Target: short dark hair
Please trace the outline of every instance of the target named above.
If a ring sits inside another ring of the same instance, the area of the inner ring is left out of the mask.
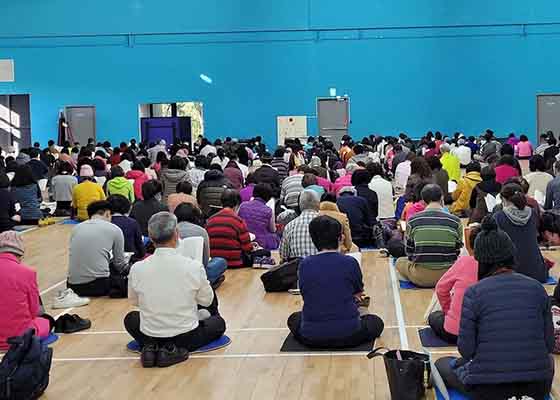
[[[222,194],[221,198],[222,204],[223,207],[234,208],[241,204],[241,198],[239,192],[233,189],[225,189]]]
[[[375,176],[383,176],[383,168],[381,164],[376,162],[372,162],[367,165],[367,169],[369,173],[372,177]]]
[[[480,163],[476,161],[473,161],[466,166],[466,171],[467,173],[472,172],[481,172],[481,167]]]
[[[544,157],[540,155],[535,155],[530,159],[529,164],[529,168],[531,172],[541,171],[542,172],[546,171],[546,163]]]
[[[337,200],[336,195],[335,193],[329,192],[325,192],[321,197],[321,202],[329,202],[336,203]]]
[[[176,187],[176,192],[178,193],[182,193],[186,194],[191,195],[192,193],[193,188],[191,183],[188,181],[181,181],[183,182],[179,182]]]
[[[481,177],[483,181],[487,181],[494,180],[496,177],[495,169],[489,166],[485,166],[481,171]]]
[[[59,161],[57,173],[63,175],[61,174],[67,173],[65,174],[71,175],[72,174],[74,170],[72,166],[69,162],[61,161],[60,163]]]
[[[88,205],[87,210],[89,218],[92,218],[94,215],[101,214],[105,213],[107,211],[111,211],[111,206],[109,202],[105,200],[100,200],[102,201],[95,201]]]
[[[5,173],[1,172],[0,175],[0,188],[8,188],[10,185],[10,180],[8,176]]]
[[[132,165],[131,169],[134,170],[138,171],[145,172],[145,167],[143,163],[139,159],[132,164]]]
[[[111,179],[113,179],[119,177],[124,177],[124,170],[119,166],[115,166],[111,168]]]
[[[440,160],[438,157],[432,156],[427,159],[427,161],[432,171],[435,170],[440,170],[442,169],[442,165]]]
[[[130,201],[125,197],[119,194],[115,194],[117,195],[112,195],[107,198],[107,202],[109,202],[111,208],[111,212],[114,213],[126,214],[130,211],[131,205]]]
[[[369,183],[371,179],[370,174],[366,169],[359,169],[354,171],[351,177],[351,184],[354,186],[360,185],[367,184]]]
[[[179,156],[173,156],[168,165],[169,169],[186,170],[187,165],[186,160]]]
[[[439,185],[435,184],[429,184],[425,186],[424,187],[421,192],[421,197],[423,201],[427,204],[434,202],[438,202],[442,200],[443,194],[442,190]]]
[[[331,217],[321,215],[312,220],[309,225],[309,232],[313,243],[319,251],[338,249],[340,240],[342,233],[342,226],[337,220]]]
[[[155,197],[157,193],[161,193],[163,189],[162,190],[162,185],[159,181],[155,180],[150,180],[142,184],[142,195],[144,200],[149,200]]]
[[[20,187],[30,185],[36,183],[35,179],[33,177],[33,173],[31,167],[27,164],[23,164],[25,165],[20,165],[16,168],[14,177],[11,183],[12,187]]]
[[[317,177],[312,173],[305,173],[302,179],[302,186],[305,188],[312,185],[316,185],[317,183]]]
[[[174,213],[177,218],[179,223],[182,222],[187,222],[195,224],[200,225],[202,221],[202,214],[199,208],[190,203],[180,203],[176,208]]]
[[[35,147],[29,150],[29,155],[31,159],[34,159],[38,157],[40,153],[39,149]]]
[[[255,198],[259,198],[266,202],[268,202],[272,197],[272,189],[270,185],[265,183],[259,183],[254,187],[253,192],[253,197]]]

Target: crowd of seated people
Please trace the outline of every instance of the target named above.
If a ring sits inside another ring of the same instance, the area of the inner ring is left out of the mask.
[[[125,142],[114,148],[108,143],[55,146],[53,142],[41,153],[27,148],[16,157],[4,157],[0,179],[0,230],[9,232],[16,224],[35,223],[44,216],[40,201],[46,196],[56,203],[55,215],[68,216],[80,222],[71,232],[67,288],[55,301],[69,307],[87,304],[89,296],[131,297],[140,308],[125,317],[125,329],[142,345],[142,362],[145,367],[168,366],[187,359],[188,353],[224,334],[226,321],[219,315],[215,290],[224,282],[224,271],[254,266],[256,254],[278,250],[280,263],[299,259],[299,285],[303,298],[303,311],[291,315],[287,323],[296,340],[310,347],[350,347],[375,339],[383,332],[383,321],[360,306],[365,293],[360,264],[348,255],[366,248],[386,246],[400,277],[422,288],[434,288],[442,310],[431,313],[427,321],[437,336],[458,346],[462,359],[438,361],[445,383],[478,399],[481,392],[530,394],[538,396],[549,389],[552,372],[549,356],[551,348],[550,302],[540,285],[548,280],[552,262],[543,257],[539,245],[560,245],[560,163],[555,157],[559,152],[555,137],[547,134],[535,150],[525,135],[501,143],[489,129],[478,138],[429,132],[417,142],[402,134],[397,137],[368,136],[357,142],[345,135],[338,150],[334,143],[322,137],[288,141],[282,146],[268,150],[260,137],[243,144],[230,138],[212,143],[202,137],[192,146],[181,144]],[[0,239],[0,262],[35,289],[17,257],[23,252],[10,232],[5,247]],[[200,259],[194,260],[174,251],[188,238],[200,238]],[[516,362],[507,363],[506,352],[517,352],[522,340],[532,340]],[[21,327],[43,322],[34,303]],[[490,343],[504,352],[492,363],[478,353],[488,351]],[[507,301],[509,287],[522,292],[526,302]],[[163,292],[177,297],[176,303],[161,302]],[[530,323],[524,324],[530,310],[539,310]],[[47,190],[43,194],[38,181],[47,179]],[[500,311],[506,307],[520,312],[515,316]],[[460,255],[464,246],[473,250],[471,255]],[[0,316],[0,345],[5,324]],[[50,326],[37,327],[40,333],[48,332]],[[532,371],[522,363],[535,363]]]

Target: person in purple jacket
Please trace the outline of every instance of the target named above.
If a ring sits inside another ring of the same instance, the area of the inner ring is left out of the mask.
[[[253,196],[253,200],[241,204],[238,214],[245,222],[248,228],[249,232],[255,235],[255,241],[266,250],[273,250],[278,248],[280,240],[276,232],[275,219],[273,210],[265,204],[272,198],[272,189],[270,185],[266,184],[258,184],[254,187]]]

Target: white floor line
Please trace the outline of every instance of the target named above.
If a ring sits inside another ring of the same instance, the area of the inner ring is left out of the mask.
[[[41,296],[49,292],[59,286],[65,283],[66,281],[66,279],[63,280],[55,284],[40,292],[40,294]]]
[[[395,268],[393,264],[394,262],[391,257],[388,264],[390,272],[391,279],[396,315],[399,331],[401,346],[402,350],[408,350],[409,346],[402,306],[400,296],[399,288],[399,284],[396,273]]]
[[[189,357],[189,359],[225,359],[248,358],[276,358],[299,357],[365,357],[369,352],[316,352],[310,353],[302,352],[300,353],[273,353],[251,354],[196,354]],[[53,362],[75,362],[98,361],[118,361],[139,360],[138,356],[134,357],[128,356],[130,357],[88,357],[66,358],[53,358]]]

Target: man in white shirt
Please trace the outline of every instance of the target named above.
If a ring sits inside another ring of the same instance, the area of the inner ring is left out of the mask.
[[[161,152],[165,153],[167,155],[166,141],[164,140],[160,140],[159,144],[147,150],[150,159],[152,163],[155,163],[157,158],[157,154]]]
[[[217,151],[216,147],[211,145],[209,141],[205,138],[203,138],[201,144],[201,149],[199,154],[205,157],[207,157],[211,154],[217,155]]]
[[[411,152],[409,152],[405,160],[399,164],[395,170],[395,180],[394,178],[395,191],[400,194],[404,192],[408,179],[411,174],[411,161],[416,156]]]
[[[391,182],[383,178],[383,169],[380,163],[374,163],[369,165],[368,166],[368,171],[372,177],[373,176],[368,186],[370,190],[374,191],[377,195],[378,199],[378,218],[381,219],[395,218],[395,210],[393,198],[393,188]]]
[[[129,298],[138,305],[139,311],[132,311],[125,317],[124,324],[127,331],[139,344],[142,349],[142,365],[146,368],[155,367],[167,367],[186,360],[190,352],[204,346],[221,337],[226,329],[226,322],[217,312],[217,302],[213,291],[207,279],[206,272],[202,263],[182,256],[176,251],[178,242],[177,217],[167,212],[160,212],[150,218],[148,229],[149,235],[156,248],[155,253],[144,261],[136,263],[131,270],[129,277]],[[208,309],[210,316],[199,321],[199,305],[203,307],[213,306],[213,311]]]
[[[456,147],[450,152],[454,155],[459,159],[461,168],[466,168],[466,166],[470,164],[472,160],[472,152],[469,146],[465,146],[465,139],[458,139],[458,147]]]

